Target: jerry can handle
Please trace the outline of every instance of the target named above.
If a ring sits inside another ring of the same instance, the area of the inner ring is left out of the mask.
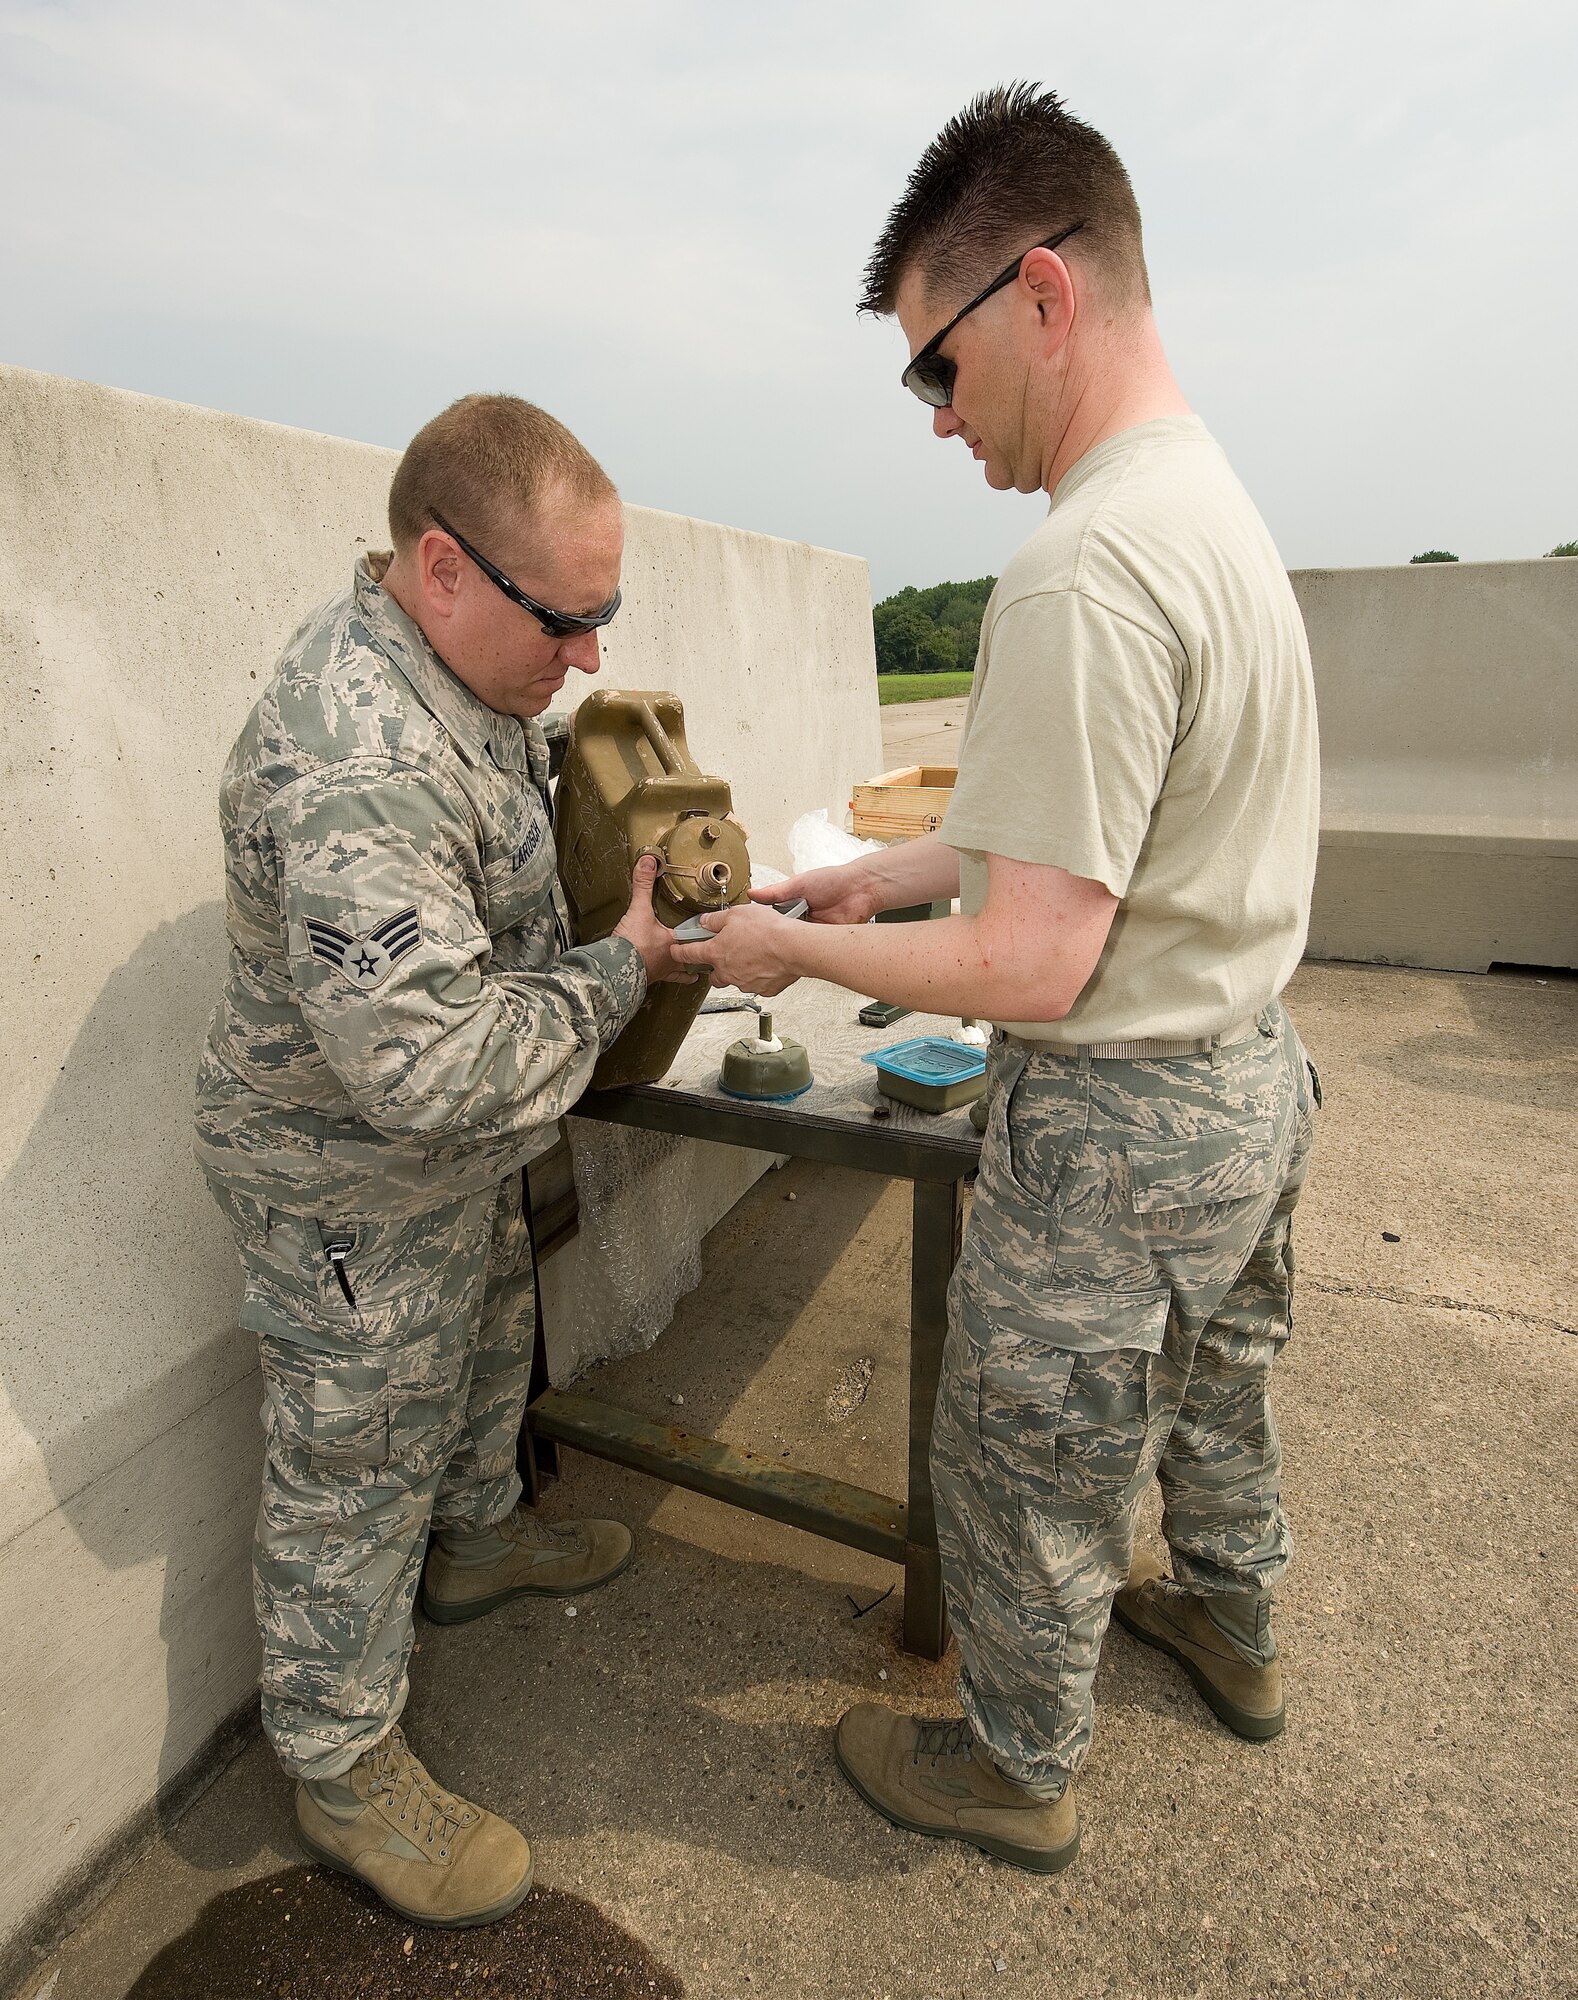
[[[688,772],[688,767],[656,713],[651,703],[643,700],[632,704],[634,713],[647,735],[667,775],[679,775]]]

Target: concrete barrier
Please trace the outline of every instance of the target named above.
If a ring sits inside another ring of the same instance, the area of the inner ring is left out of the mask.
[[[5,711],[0,827],[9,932],[0,962],[0,1005],[11,1041],[0,1108],[0,1753],[8,1800],[0,1837],[0,1965],[112,1869],[114,1854],[216,1767],[229,1732],[248,1726],[256,1673],[247,1555],[257,1494],[259,1392],[251,1343],[232,1324],[240,1284],[230,1245],[189,1157],[191,1077],[225,953],[215,795],[223,757],[293,623],[344,583],[358,549],[382,544],[391,452],[13,369],[0,369],[0,675]],[[607,681],[678,690],[698,757],[731,778],[758,857],[785,866],[787,826],[807,806],[839,806],[880,755],[864,562],[643,509],[630,509],[625,610],[607,636]],[[710,1147],[692,1165],[697,1232],[737,1199],[761,1161]],[[549,1268],[548,1319],[575,1288],[579,1241]]]
[[[1295,572],[1292,579],[1310,637],[1322,737],[1323,791],[1320,851],[1308,955],[1483,972],[1493,963],[1578,966],[1578,558]]]

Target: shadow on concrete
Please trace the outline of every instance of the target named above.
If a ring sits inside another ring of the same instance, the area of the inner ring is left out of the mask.
[[[421,1627],[424,1669],[406,1718],[424,1757],[463,1789],[515,1820],[549,1855],[607,1842],[643,1854],[651,1843],[722,1856],[761,1877],[846,1883],[891,1875],[896,1857],[916,1850],[858,1799],[835,1765],[832,1728],[847,1705],[874,1698],[904,1712],[957,1715],[957,1654],[929,1664],[901,1651],[902,1586],[864,1620],[854,1615],[877,1591],[815,1576],[785,1561],[731,1559],[648,1529],[638,1567],[570,1621],[559,1606],[514,1607],[484,1622],[490,1629]],[[1159,1722],[1223,1746],[1231,1741],[1177,1674],[1116,1632],[1108,1637],[1097,1681],[1098,1738],[1146,1733]],[[628,1518],[623,1473],[570,1480],[576,1512],[607,1505]]]
[[[21,1746],[43,1761],[51,1808],[66,1822],[96,1789],[115,1797],[136,1784],[135,1764],[105,1772],[99,1762],[118,1733],[159,1741],[156,1805],[76,1857],[43,1912],[46,1932],[80,1911],[154,1825],[168,1830],[250,1733],[249,1668],[235,1646],[252,1625],[246,1564],[260,1448],[252,1341],[233,1324],[239,1282],[229,1237],[191,1159],[192,1080],[207,1017],[221,983],[226,940],[217,900],[157,928],[101,988],[0,1192],[0,1295],[8,1335],[0,1345],[0,1378],[17,1421],[39,1454],[23,1454],[11,1486],[9,1554],[19,1581],[13,1631],[49,1631],[51,1656],[23,1653],[6,1703]],[[113,1574],[160,1566],[162,1663],[114,1604],[127,1594],[71,1579],[77,1560],[58,1532],[64,1524],[94,1564]],[[51,1843],[62,1836],[45,1811],[29,1839]],[[118,1692],[113,1715],[97,1691],[112,1683]]]
[[[740,1404],[807,1313],[892,1184],[881,1177],[852,1170],[809,1167],[801,1163],[769,1173],[703,1241],[700,1285],[680,1304],[669,1327],[650,1348],[586,1372],[576,1389],[706,1435],[725,1433]],[[888,1297],[868,1302],[874,1317],[886,1309],[887,1326],[872,1325],[864,1336],[858,1318],[851,1316],[851,1343],[890,1347],[897,1327],[907,1323],[909,1274],[901,1265],[892,1270]],[[657,1481],[642,1480],[638,1490],[649,1498],[648,1517],[669,1489]],[[667,1389],[683,1382],[684,1406],[674,1407]],[[836,1463],[824,1469],[852,1476]]]
[[[1440,981],[1444,1006],[1454,1012],[1465,1005],[1473,1023],[1467,1030],[1445,1027],[1368,1051],[1370,1060],[1393,1076],[1428,1092],[1473,1099],[1502,1111],[1512,1108],[1567,1111],[1578,1079],[1578,1058],[1571,1041],[1572,1001],[1578,975],[1548,969],[1500,970],[1474,975],[1414,972],[1413,980]],[[1384,970],[1344,966],[1342,970],[1373,989],[1376,1008],[1384,1013],[1390,999]]]
[[[545,1502],[555,1516],[610,1513],[638,1527],[638,1561],[624,1577],[574,1606],[525,1601],[468,1627],[440,1628],[421,1621],[408,1724],[421,1754],[449,1781],[511,1816],[548,1847],[587,1840],[678,1843],[725,1853],[754,1868],[806,1871],[840,1881],[891,1866],[892,1833],[850,1794],[832,1759],[829,1725],[844,1704],[889,1686],[934,1713],[952,1708],[955,1660],[926,1664],[901,1652],[902,1578],[893,1566],[572,1451]],[[792,1462],[901,1493],[907,1401],[908,1228],[896,1246],[878,1204],[909,1195],[878,1176],[795,1163],[761,1181],[703,1244],[703,1278],[654,1347],[582,1377],[581,1392],[765,1452],[781,1445]],[[876,1356],[876,1385],[858,1424],[830,1422],[825,1400],[846,1354]],[[784,1719],[782,1689],[803,1679],[807,1657],[818,1660],[817,1683]]]

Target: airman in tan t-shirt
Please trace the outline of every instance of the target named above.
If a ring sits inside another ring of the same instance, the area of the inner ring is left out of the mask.
[[[996,1024],[979,1177],[951,1287],[926,1484],[911,1484],[912,1518],[935,1518],[942,1585],[960,1653],[958,1720],[899,1714],[875,1699],[850,1708],[834,1734],[838,1763],[867,1804],[901,1828],[967,1842],[1041,1875],[1071,1865],[1080,1850],[1077,1780],[1094,1737],[1094,1675],[1110,1619],[1181,1664],[1218,1720],[1251,1741],[1277,1735],[1286,1715],[1271,1596],[1291,1556],[1270,1380],[1292,1325],[1292,1220],[1312,1152],[1317,1082],[1279,995],[1301,955],[1318,839],[1318,754],[1310,661],[1291,589],[1267,531],[1171,373],[1153,316],[1134,192],[1115,152],[1051,92],[1025,83],[983,93],[940,133],[919,162],[871,257],[865,309],[896,314],[910,347],[902,382],[929,408],[936,436],[962,441],[994,490],[1047,493],[1050,515],[1007,567],[988,608],[955,794],[940,832],[772,889],[808,901],[811,924],[755,906],[706,920],[715,937],[674,956],[765,996],[806,975],[902,1005]],[[1156,1478],[1169,1568],[1135,1544],[1140,1500]],[[958,894],[960,913],[929,923],[872,925],[873,914]]]

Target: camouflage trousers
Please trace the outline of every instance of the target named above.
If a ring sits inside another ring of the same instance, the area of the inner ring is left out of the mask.
[[[1291,1544],[1279,1499],[1280,1447],[1267,1393],[1274,1360],[1290,1333],[1294,1262],[1290,1226],[1311,1151],[1313,1074],[1286,1013],[1275,1004],[1248,1038],[1196,1057],[1121,1061],[1053,1053],[999,1037],[977,1190],[954,1282],[931,1460],[946,1601],[962,1654],[962,1706],[998,1766],[1010,1777],[1050,1794],[1079,1769],[1092,1739],[1092,1681],[1114,1594],[1128,1576],[1138,1500],[1158,1475],[1175,1579],[1198,1594],[1265,1593],[1286,1568]]]
[[[265,1392],[263,1489],[254,1550],[254,1597],[263,1644],[262,1711],[265,1731],[289,1772],[318,1780],[339,1775],[386,1732],[405,1704],[416,1592],[429,1529],[482,1530],[506,1516],[520,1495],[515,1450],[527,1394],[535,1320],[532,1261],[519,1172],[498,1185],[415,1218],[348,1224],[289,1215],[215,1184],[236,1236],[246,1281],[240,1322],[258,1335]]]

